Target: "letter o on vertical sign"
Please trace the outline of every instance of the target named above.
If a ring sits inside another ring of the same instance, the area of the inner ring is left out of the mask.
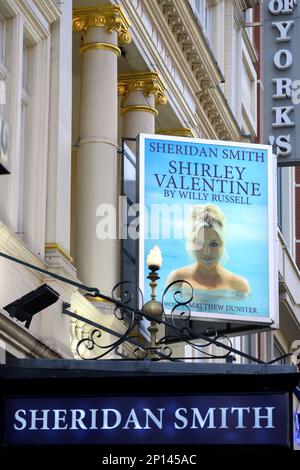
[[[279,15],[281,12],[283,8],[283,1],[281,0],[271,0],[269,3],[268,7],[270,12],[274,15]]]
[[[292,64],[293,60],[292,55],[290,51],[285,49],[280,49],[282,50],[277,51],[274,56],[274,65],[280,70],[287,70]]]

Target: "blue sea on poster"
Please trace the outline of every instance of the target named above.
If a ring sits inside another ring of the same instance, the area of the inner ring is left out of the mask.
[[[217,204],[227,218],[226,247],[228,258],[226,263],[222,263],[226,269],[246,279],[250,286],[250,292],[245,295],[233,290],[194,290],[193,311],[229,315],[269,317],[269,274],[268,241],[268,154],[265,148],[244,147],[198,142],[177,141],[145,138],[145,209],[147,222],[145,232],[144,248],[145,284],[145,299],[150,297],[150,289],[146,278],[148,272],[146,258],[151,248],[157,244],[162,251],[163,263],[159,273],[161,279],[157,289],[157,295],[160,299],[166,286],[167,276],[175,269],[192,264],[195,260],[186,250],[186,237],[174,238],[175,228],[183,233],[186,217],[160,217],[159,227],[153,227],[152,220],[157,221],[157,214],[162,204],[171,205],[178,204],[185,205],[187,213],[193,204]],[[203,178],[197,179],[204,167],[205,178],[211,183],[211,179],[228,180],[224,183],[216,182],[212,192],[207,184],[203,192]],[[198,155],[183,155],[186,151],[182,146],[176,155],[176,145],[195,147],[190,152]],[[249,191],[247,196],[236,184],[237,180],[244,185],[248,182]],[[183,162],[181,169],[185,175],[180,179],[179,161]],[[239,149],[241,158],[224,158],[235,155]],[[171,233],[170,237],[164,238],[163,231]],[[169,296],[167,306],[172,307],[172,301]],[[196,169],[195,163],[207,166]],[[225,195],[232,196],[232,200],[225,200]],[[191,162],[189,170],[183,169]],[[193,173],[196,178],[192,181]]]

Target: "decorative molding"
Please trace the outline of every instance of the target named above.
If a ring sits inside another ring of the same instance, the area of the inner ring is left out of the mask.
[[[37,0],[33,0],[36,6],[41,12],[45,18],[49,23],[53,23],[54,22],[58,19],[60,18],[62,12],[60,6],[58,2],[54,0],[43,1]]]
[[[16,3],[15,0],[2,0],[1,3],[1,14],[4,15],[5,18],[10,18],[18,15],[19,11]]]
[[[60,253],[65,259],[71,263],[73,262],[73,259],[66,250],[57,243],[47,243],[45,246],[45,250],[48,255],[49,253],[47,252],[55,250]]]
[[[233,17],[235,25],[237,30],[240,30],[244,28],[245,23],[244,18],[243,11],[241,7],[240,2],[239,0],[233,0],[230,6],[232,9]]]
[[[246,11],[246,10],[254,7],[256,2],[257,3],[258,3],[257,0],[235,0],[235,1],[239,6],[242,11]]]
[[[120,48],[112,44],[100,42],[93,42],[91,43],[87,43],[83,45],[80,49],[80,52],[83,53],[89,50],[94,50],[92,49],[99,50],[107,50],[113,52],[117,55],[119,56],[121,55],[121,51]]]
[[[104,27],[107,32],[111,34],[112,30],[117,32],[120,42],[124,44],[129,44],[131,41],[131,36],[128,30],[130,23],[127,17],[121,7],[116,5],[102,5],[98,7],[90,7],[74,9],[73,12],[73,19],[72,23],[74,32],[86,32],[87,28]]]
[[[172,33],[175,37],[180,48],[186,58],[187,62],[197,79],[207,80],[210,86],[217,86],[224,78],[218,67],[216,62],[205,37],[201,29],[195,20],[194,15],[186,11],[187,7],[182,0],[157,0],[157,3],[161,10],[167,22]]]
[[[23,261],[27,262],[36,266],[43,269],[47,269],[52,272],[52,267],[40,257],[31,252],[25,245],[25,244],[16,237],[4,224],[0,223],[0,250]],[[45,282],[45,275],[36,271],[31,270],[29,275],[36,277],[39,282]],[[72,291],[76,289],[75,287],[69,286],[65,284],[60,284],[60,281],[56,281],[59,285],[63,285],[65,289],[68,288]],[[62,275],[68,275],[70,278],[70,272],[63,270]],[[73,279],[75,280],[76,276],[71,274]],[[67,256],[69,256],[66,252],[62,249]],[[67,258],[63,255],[64,259]],[[69,264],[71,262],[68,260]]]
[[[130,112],[136,111],[143,112],[147,112],[153,114],[155,117],[158,116],[158,111],[154,108],[150,106],[142,105],[129,105],[121,108],[121,112],[120,112],[122,116],[127,113]]]
[[[134,38],[135,44],[140,53],[149,70],[159,71],[160,76],[163,80],[168,91],[168,99],[181,126],[196,128],[199,123],[198,118],[195,112],[196,108],[196,102],[193,88],[188,81],[189,77],[185,75],[186,66],[184,57],[177,54],[177,44],[175,38],[171,35],[157,4],[153,1],[149,2],[143,2],[140,0],[119,0],[127,14],[130,18],[132,23],[132,34]],[[205,121],[204,128],[206,125],[206,119],[201,119]]]
[[[176,128],[178,129],[173,128],[171,129],[169,129],[161,130],[157,132],[156,133],[160,135],[167,135],[185,137],[189,137],[194,138],[197,136],[196,135],[192,129],[188,128]]]
[[[16,257],[24,261],[37,266],[43,269],[48,269],[44,262],[42,262],[41,258],[32,253],[25,245],[25,244],[18,239],[5,225],[0,223],[0,249],[9,255]],[[31,275],[36,277],[40,282],[42,278],[42,274],[32,270]]]
[[[246,30],[243,28],[242,34],[242,38],[245,46],[249,54],[252,64],[254,64],[258,62],[258,56],[253,43],[252,43]]]
[[[191,72],[197,84],[197,89],[195,93],[199,100],[198,112],[203,126],[207,123],[205,131],[210,137],[219,138],[223,140],[240,140],[242,137],[240,129],[219,85],[224,79],[218,67],[214,57],[203,33],[193,16],[186,11],[187,5],[180,0],[156,0],[165,20],[166,25],[174,36],[179,47],[186,60],[186,66]],[[153,2],[150,7],[154,9],[155,3]],[[201,118],[205,114],[205,121]],[[213,132],[208,128],[213,127]],[[218,115],[219,121],[215,120]],[[185,74],[188,76],[188,69]]]
[[[34,0],[31,2],[25,2],[24,0],[1,0],[1,12],[6,18],[10,18],[16,16],[21,12],[26,12],[30,15],[31,11],[31,16],[36,18],[38,15],[35,13],[39,12],[45,19],[50,24],[54,22],[61,17],[61,9],[57,1],[53,0],[42,1],[40,0]],[[29,5],[25,4],[29,3]]]
[[[125,74],[118,74],[118,95],[122,97],[122,107],[128,94],[132,91],[142,91],[145,97],[149,97],[150,95],[154,95],[156,105],[163,105],[167,104],[168,100],[165,94],[165,86],[159,76],[158,72],[137,72],[139,73]]]
[[[46,38],[51,36],[51,24],[55,21],[61,16],[61,12],[58,9],[55,14],[50,14],[50,10],[47,12],[44,8],[40,8],[41,3],[46,3],[44,2],[39,2],[36,4],[32,2],[28,2],[21,0],[17,0],[17,5],[19,10],[19,14],[23,15],[24,23],[24,33],[26,38],[32,46],[38,44],[42,40]],[[49,3],[53,4],[54,2],[50,1]]]
[[[3,311],[0,307],[0,338],[14,346],[19,351],[34,358],[55,359],[63,359],[63,356],[59,354],[51,348],[39,340],[22,325],[17,323],[17,321],[10,318],[7,312]]]

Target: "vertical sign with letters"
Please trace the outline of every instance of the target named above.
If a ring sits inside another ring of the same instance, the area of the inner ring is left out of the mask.
[[[300,38],[299,7],[296,0],[265,0],[264,5],[264,27],[263,31],[264,39],[264,98],[265,143],[273,146],[273,153],[277,155],[278,166],[291,166],[300,164],[300,156],[297,151],[297,144],[296,133],[300,126],[300,64],[297,50]]]

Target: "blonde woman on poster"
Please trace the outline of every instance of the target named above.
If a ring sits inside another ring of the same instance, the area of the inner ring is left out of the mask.
[[[226,219],[222,211],[217,205],[211,204],[193,206],[188,220],[187,233],[187,240],[186,247],[188,252],[192,255],[195,260],[193,264],[179,268],[171,272],[167,279],[167,284],[177,281],[186,281],[196,290],[219,291],[233,291],[239,294],[244,295],[250,293],[250,287],[248,281],[239,275],[232,272],[222,266],[222,261],[227,258],[226,249],[226,240],[225,236],[226,228]]]

